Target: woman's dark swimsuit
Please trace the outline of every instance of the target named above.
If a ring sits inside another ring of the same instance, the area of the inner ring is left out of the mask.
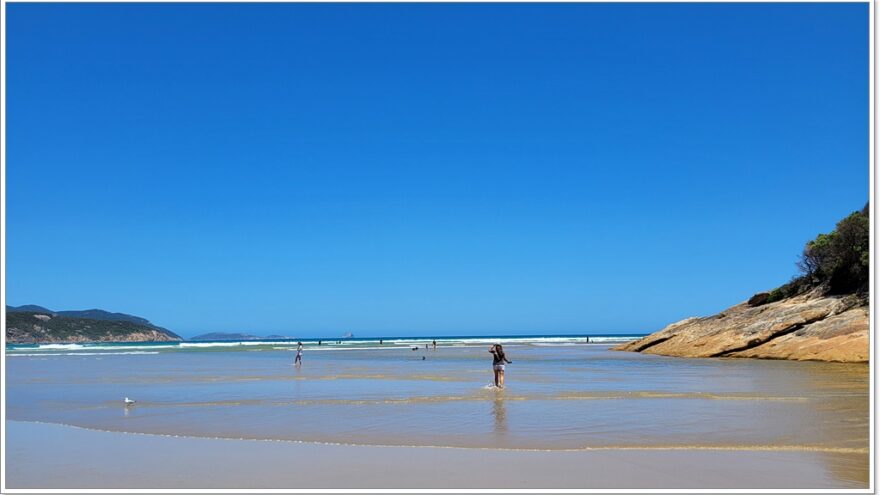
[[[507,361],[505,356],[496,352],[492,352],[493,356],[493,370],[504,371],[504,363],[510,361]]]

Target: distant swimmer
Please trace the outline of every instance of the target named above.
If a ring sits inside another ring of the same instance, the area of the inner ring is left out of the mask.
[[[320,339],[318,342],[319,347],[321,344],[322,346],[322,342]]]
[[[302,363],[302,354],[303,346],[301,342],[298,342],[297,352],[295,358],[294,365],[301,365]]]
[[[383,345],[383,341],[384,340],[380,339],[379,344],[382,345]]]
[[[496,387],[500,388],[504,388],[504,379],[505,363],[512,364],[512,361],[507,360],[502,347],[500,344],[495,344],[490,347],[489,352],[493,354],[493,360],[494,382]]]

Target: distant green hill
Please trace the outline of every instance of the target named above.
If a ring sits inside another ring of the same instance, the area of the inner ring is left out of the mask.
[[[102,310],[66,311],[54,312],[43,307],[32,305],[15,307],[7,306],[6,329],[7,343],[95,342],[178,341],[181,337],[166,329],[153,325],[146,319],[121,313],[112,313]]]
[[[54,311],[44,307],[36,305],[26,305],[15,307],[7,305],[7,312],[25,312],[40,313],[52,315],[58,315],[77,318],[84,318],[107,321],[126,321],[172,333],[166,329],[153,324],[148,320],[144,318],[123,313],[109,312],[101,309],[73,310]]]
[[[54,312],[44,307],[36,305],[24,305],[16,307],[7,305],[6,308],[8,313],[9,311],[32,312],[36,312],[50,314]]]

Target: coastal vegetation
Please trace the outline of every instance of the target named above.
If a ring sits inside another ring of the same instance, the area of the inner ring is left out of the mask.
[[[867,203],[862,210],[853,212],[838,223],[832,232],[820,234],[806,244],[797,264],[800,274],[787,283],[768,292],[755,294],[749,301],[750,305],[757,306],[778,301],[813,291],[829,295],[855,294],[866,300],[868,291],[870,254],[869,247],[870,227],[869,206]]]
[[[169,330],[153,325],[146,319],[120,313],[111,313],[101,310],[89,310],[82,312],[73,311],[67,312],[53,312],[45,308],[33,306],[26,306],[18,308],[7,307],[6,322],[6,340],[11,343],[100,342],[169,341],[182,340],[179,336]],[[69,316],[63,313],[83,313],[92,317]]]

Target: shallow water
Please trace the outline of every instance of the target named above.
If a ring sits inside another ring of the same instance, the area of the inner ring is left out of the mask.
[[[7,417],[11,420],[53,422],[105,430],[213,437],[291,440],[335,443],[555,450],[621,448],[660,449],[691,448],[828,452],[829,468],[848,480],[868,480],[868,367],[864,365],[733,359],[684,359],[611,351],[608,345],[562,341],[505,343],[508,358],[506,390],[492,388],[491,357],[483,343],[443,343],[436,349],[410,351],[410,343],[307,347],[301,367],[294,367],[290,344],[148,349],[137,346],[102,349],[7,350]],[[137,400],[133,406],[123,406],[124,396]],[[118,352],[157,352],[153,354],[122,354]]]

